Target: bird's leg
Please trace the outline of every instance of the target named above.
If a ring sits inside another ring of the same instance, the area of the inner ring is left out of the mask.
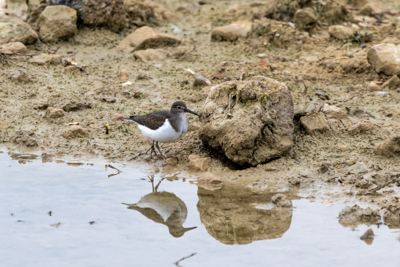
[[[155,142],[153,139],[153,143],[151,147],[152,151],[151,149],[151,154],[150,158],[152,159],[153,151],[154,153],[157,157],[157,154],[155,150]]]
[[[139,157],[140,156],[148,154],[148,153],[151,149],[151,159],[152,157],[153,150],[155,152],[154,144],[154,140],[153,143],[151,147],[144,153],[141,153],[136,156],[130,160],[133,160]]]
[[[156,145],[156,147],[161,155],[162,157],[166,158],[162,152],[161,151],[157,140]]]

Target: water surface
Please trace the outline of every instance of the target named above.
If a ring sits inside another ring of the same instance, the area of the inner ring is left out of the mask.
[[[364,225],[353,228],[340,226],[337,217],[344,205],[327,205],[298,198],[289,192],[285,192],[293,201],[294,208],[277,210],[270,204],[271,198],[276,192],[252,193],[249,188],[224,184],[221,189],[211,190],[200,188],[186,180],[185,174],[170,175],[156,174],[147,168],[129,168],[119,164],[111,164],[123,172],[104,166],[109,163],[44,162],[39,156],[1,153],[0,158],[1,173],[0,178],[0,235],[2,239],[0,246],[0,266],[174,266],[178,260],[189,255],[194,255],[180,262],[179,266],[374,266],[400,266],[400,231],[376,224],[372,226],[376,236],[372,242],[364,242],[359,238],[368,227]]]

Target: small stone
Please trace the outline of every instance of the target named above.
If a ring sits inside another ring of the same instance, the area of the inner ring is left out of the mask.
[[[13,42],[5,44],[1,46],[0,47],[0,52],[3,53],[25,53],[27,50],[26,46],[20,42]]]
[[[369,169],[368,168],[363,162],[356,162],[356,163],[352,165],[342,169],[342,171],[346,173],[350,173],[355,174],[364,173],[368,172]]]
[[[16,72],[9,76],[8,77],[12,79],[14,81],[25,83],[31,82],[32,81],[30,77],[24,70],[19,70],[21,71]]]
[[[383,13],[381,9],[374,4],[370,3],[368,3],[364,5],[359,13],[360,15],[369,16],[373,16],[373,17],[377,15],[382,16]]]
[[[271,202],[277,206],[277,207],[281,207],[288,208],[292,207],[292,203],[285,195],[281,194],[277,194],[272,197]]]
[[[309,30],[315,28],[317,20],[315,13],[315,10],[311,8],[306,8],[302,9],[298,9],[295,13],[294,16],[294,21],[293,21],[297,28],[304,30]]]
[[[225,26],[223,26],[217,27],[213,29],[211,36],[211,40],[216,41],[235,41],[240,38],[247,38],[249,35],[251,31],[252,27],[252,22],[248,21],[237,21],[233,23]]]
[[[382,85],[382,88],[385,88],[386,87],[390,89],[395,89],[400,86],[400,80],[397,75],[395,75],[393,76]]]
[[[52,107],[48,107],[46,111],[45,116],[47,118],[53,118],[51,119],[59,118],[65,116],[65,112],[64,110]]]
[[[66,129],[64,133],[64,137],[68,139],[75,138],[82,138],[88,136],[88,131],[81,126],[79,125],[73,125]]]
[[[30,60],[31,63],[42,65],[47,64],[61,64],[62,60],[62,58],[60,55],[50,54],[40,54],[40,55],[32,57]]]
[[[209,172],[206,172],[200,175],[199,176],[197,180],[198,183],[217,184],[223,183],[222,182],[222,181],[218,176],[214,174]]]
[[[378,73],[383,73],[390,76],[395,75],[400,75],[400,61],[397,59],[400,58],[400,47],[393,44],[379,44],[371,47],[367,54],[367,58],[373,69]]]
[[[347,116],[347,113],[338,107],[331,105],[325,104],[322,110],[324,114],[325,114],[327,119],[338,119],[343,118]]]
[[[335,144],[335,149],[342,151],[348,151],[349,149],[349,147],[347,145],[343,144],[337,144],[336,146]]]
[[[373,239],[375,235],[374,234],[373,230],[370,227],[360,238],[361,240],[368,239]]]
[[[311,102],[311,103],[307,108],[305,111],[306,115],[308,113],[310,114],[319,113],[323,108],[325,104],[325,102],[319,98]]]
[[[89,127],[93,129],[98,129],[99,128],[96,124],[92,123],[88,125],[90,126]]]
[[[200,156],[193,154],[189,156],[189,166],[192,170],[203,171],[207,171],[209,167],[209,162],[208,158],[200,158]]]
[[[375,153],[378,154],[386,156],[395,156],[400,155],[400,136],[395,135],[397,136],[392,136],[388,138],[381,144],[377,146],[374,150]]]
[[[163,166],[176,166],[178,163],[178,158],[174,157],[171,157],[167,158],[163,164]]]
[[[168,46],[172,46],[180,43],[181,41],[180,39],[172,35],[163,33],[158,33],[151,28],[146,26],[138,29],[126,37],[120,42],[116,48],[118,50],[123,51],[128,53],[140,50],[151,48],[156,48]]]
[[[374,127],[374,123],[370,121],[362,121],[350,127],[348,130],[349,133],[354,134],[362,133],[370,130]]]
[[[368,85],[368,89],[371,91],[380,91],[381,89],[376,83],[372,82],[371,81]]]
[[[288,183],[293,186],[299,186],[301,182],[301,178],[297,177],[291,177],[290,179],[289,177]]]
[[[76,10],[64,5],[58,5],[54,6],[47,6],[41,14],[40,14],[38,22],[39,31],[38,32],[40,39],[44,42],[56,42],[60,40],[67,39],[73,36],[78,32],[77,27],[77,14]]]
[[[329,27],[328,31],[330,35],[331,36],[337,39],[341,40],[345,40],[353,37],[353,30],[350,28],[340,25],[334,25]]]
[[[330,128],[327,122],[323,113],[319,111],[319,113],[308,115],[310,116],[305,116],[301,117],[300,121],[303,126],[308,134],[314,134],[317,132],[325,132],[330,130]]]
[[[127,81],[129,78],[129,74],[127,70],[124,69],[119,72],[118,73],[118,78],[123,81]]]
[[[155,61],[159,61],[165,59],[166,57],[164,50],[160,49],[145,49],[147,50],[143,50],[135,51],[133,54],[134,58],[139,60],[143,62],[147,62],[155,60]]]

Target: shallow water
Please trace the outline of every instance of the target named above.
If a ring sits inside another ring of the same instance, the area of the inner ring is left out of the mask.
[[[53,162],[42,163],[42,158],[28,155],[9,155],[3,152],[0,156],[1,173],[0,178],[0,235],[2,239],[0,246],[0,266],[174,266],[178,259],[197,253],[179,262],[179,266],[374,266],[399,266],[400,230],[390,229],[386,225],[372,226],[376,236],[370,245],[358,238],[369,228],[363,224],[355,228],[343,227],[338,222],[337,216],[344,205],[327,205],[320,203],[313,203],[286,193],[293,201],[293,210],[275,210],[270,203],[271,197],[277,192],[253,193],[247,188],[226,184],[220,189],[212,191],[200,188],[189,182],[183,174],[167,177],[160,173],[156,174],[145,168],[129,168],[119,164],[112,164],[122,171],[117,176],[118,171],[100,163],[88,164]],[[153,185],[149,178],[155,179]]]

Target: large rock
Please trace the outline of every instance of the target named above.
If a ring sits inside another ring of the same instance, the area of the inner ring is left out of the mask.
[[[200,138],[214,148],[225,154],[229,159],[238,164],[246,166],[255,166],[286,154],[293,147],[293,135],[294,127],[293,123],[294,111],[292,96],[285,85],[269,78],[256,76],[249,81],[231,81],[212,87],[202,112],[202,123],[199,133]]]
[[[26,23],[17,17],[14,13],[4,9],[0,9],[0,45],[5,44],[11,42],[20,42],[24,44],[31,44],[37,41],[38,37],[37,33]]]
[[[118,44],[117,49],[121,51],[127,52],[131,52],[151,48],[156,48],[175,45],[180,43],[180,39],[170,34],[159,33],[155,31],[151,28],[146,26],[147,27],[142,27],[138,29],[126,37]]]
[[[123,0],[50,0],[50,5],[65,5],[74,9],[77,11],[78,18],[78,22],[88,26],[98,26],[105,27],[115,32],[118,32],[124,29],[126,21],[126,15]]]
[[[317,21],[316,15],[315,14],[315,10],[311,8],[307,8],[303,9],[298,9],[294,15],[294,22],[297,28],[305,30],[309,30],[316,27]]]
[[[160,6],[152,2],[145,2],[133,0],[124,0],[124,5],[127,18],[131,24],[139,24],[156,23],[163,20],[167,20],[171,17],[170,13]]]
[[[14,12],[19,18],[25,21],[26,21],[27,17],[28,9],[27,1],[25,0],[8,0],[6,1],[7,5],[7,10]]]
[[[238,21],[229,25],[217,27],[212,31],[211,39],[215,41],[234,41],[240,38],[246,38],[250,34],[252,27],[252,22],[248,21]]]
[[[383,73],[390,76],[395,75],[400,75],[400,46],[392,44],[379,44],[370,48],[367,55],[368,62],[369,62],[374,70],[378,73]]]
[[[66,6],[47,6],[44,11],[40,15],[38,23],[39,27],[39,35],[40,39],[44,42],[54,42],[74,36],[77,32],[77,12],[73,9]]]
[[[334,25],[329,27],[328,31],[330,35],[331,36],[337,39],[341,40],[345,40],[353,37],[353,29],[340,25]]]

